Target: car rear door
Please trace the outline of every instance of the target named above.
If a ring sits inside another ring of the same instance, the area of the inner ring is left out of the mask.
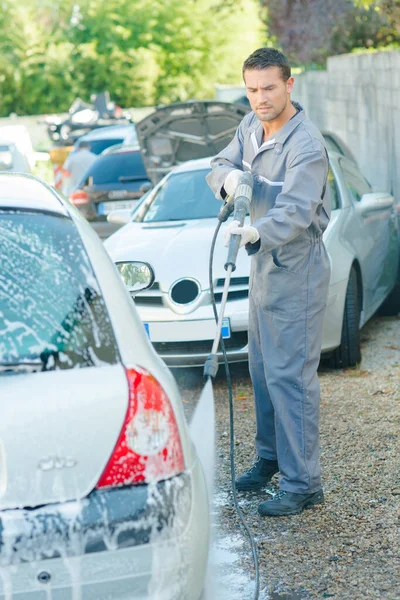
[[[360,214],[355,210],[352,222],[355,226],[348,232],[357,251],[365,281],[364,291],[367,296],[366,301],[371,313],[381,304],[393,286],[396,277],[398,261],[398,240],[395,221],[392,208],[385,207],[368,213]],[[373,191],[370,185],[355,164],[344,158],[339,162],[353,210],[360,201],[363,195]]]

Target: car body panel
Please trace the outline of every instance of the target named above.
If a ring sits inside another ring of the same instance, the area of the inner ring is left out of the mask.
[[[137,133],[147,172],[155,185],[161,178],[175,166],[186,161],[212,156],[228,145],[242,119],[251,110],[247,106],[215,101],[192,101],[172,104],[160,107],[137,124]]]
[[[55,520],[49,525],[55,534],[47,548],[54,553],[48,559],[39,560],[46,548],[41,545],[42,541],[28,534],[37,535],[33,528],[34,521],[28,516],[21,529],[27,536],[23,546],[17,536],[22,511],[11,511],[7,515],[6,526],[2,533],[3,546],[0,555],[0,600],[42,600],[44,592],[54,598],[79,598],[83,600],[133,600],[150,600],[161,594],[165,600],[174,600],[179,597],[198,600],[203,589],[208,553],[208,503],[197,500],[205,494],[204,478],[200,463],[196,461],[183,476],[186,487],[185,492],[178,478],[172,483],[159,484],[148,490],[129,488],[106,493],[106,499],[96,493],[90,502],[68,503],[60,516],[56,507],[48,506],[47,521],[40,521],[39,513],[47,509],[38,509],[39,526],[42,530],[52,514]],[[119,502],[110,501],[114,494],[119,498]],[[135,543],[138,539],[143,541],[139,545]],[[132,507],[129,515],[128,502]],[[138,538],[134,534],[139,529]]]
[[[16,376],[0,377],[0,396],[2,400],[1,454],[0,509],[20,507],[30,507],[85,497],[96,485],[109,460],[124,421],[128,404],[128,387],[125,373],[121,364],[92,368],[69,369]],[[49,398],[49,394],[43,394],[43,389],[54,390]],[[81,394],[85,388],[91,391],[87,394]]]
[[[35,177],[24,174],[0,173],[0,191],[1,207],[6,208],[21,208],[54,212],[62,215],[67,216],[68,212],[61,200],[48,187],[44,187]],[[29,197],[27,197],[26,192],[27,186],[29,186]]]

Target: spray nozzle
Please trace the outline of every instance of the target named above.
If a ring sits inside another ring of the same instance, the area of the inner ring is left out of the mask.
[[[228,196],[223,206],[219,212],[218,216],[218,220],[221,222],[226,222],[232,212],[233,212],[234,208],[234,196]]]

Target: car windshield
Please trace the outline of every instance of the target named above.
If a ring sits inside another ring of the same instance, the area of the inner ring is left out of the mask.
[[[129,180],[149,180],[142,159],[141,154],[138,150],[137,152],[120,152],[113,154],[102,156],[97,159],[86,172],[82,183],[85,185],[98,185],[118,183],[129,178]]]
[[[118,353],[112,328],[104,301],[85,249],[73,222],[65,217],[28,211],[0,212],[0,255],[3,259],[0,274],[0,374],[26,366],[26,370],[51,370],[98,366],[117,363]]]
[[[114,145],[123,143],[123,138],[113,138],[111,139],[87,140],[90,145],[90,151],[95,154],[99,155],[106,149]]]
[[[216,218],[221,207],[221,202],[217,200],[208,185],[205,178],[211,169],[174,173],[155,192],[150,194],[140,206],[134,216],[134,221],[141,222],[154,222],[176,220],[187,220],[209,218]]]

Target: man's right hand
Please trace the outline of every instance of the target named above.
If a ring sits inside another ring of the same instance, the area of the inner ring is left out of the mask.
[[[234,197],[235,193],[241,177],[244,172],[238,169],[232,169],[228,174],[223,185],[225,191],[228,196]]]

